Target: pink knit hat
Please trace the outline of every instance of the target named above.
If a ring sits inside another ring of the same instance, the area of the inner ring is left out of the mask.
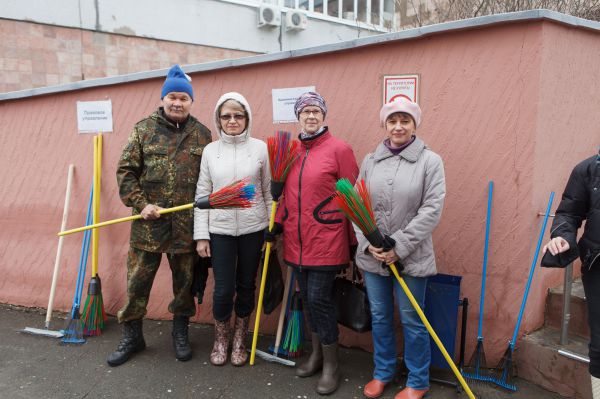
[[[404,97],[398,97],[398,98],[388,103],[384,104],[380,111],[380,118],[381,126],[385,126],[388,117],[393,114],[400,112],[408,114],[412,117],[415,123],[415,127],[419,126],[421,119],[421,110],[418,104]]]

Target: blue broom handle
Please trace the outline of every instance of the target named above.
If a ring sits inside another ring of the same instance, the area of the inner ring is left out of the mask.
[[[526,302],[531,284],[535,268],[538,258],[546,228],[547,223],[550,213],[555,193],[551,192],[548,203],[546,211],[544,217],[542,226],[538,240],[534,257],[531,267],[522,302],[512,339],[509,345],[510,345],[511,349],[514,349],[516,342],[518,331],[520,327],[521,322],[525,307]]]
[[[482,332],[482,325],[483,321],[484,309],[485,292],[487,267],[488,259],[489,239],[490,233],[491,215],[493,192],[493,181],[490,181],[488,188],[488,197],[486,219],[485,234],[484,253],[482,270],[481,293],[479,314],[478,327],[478,340],[483,339]]]
[[[89,250],[89,245],[91,233],[90,231],[85,231],[84,234],[81,252],[80,257],[79,268],[77,278],[77,282],[75,291],[74,304],[74,309],[80,305],[81,297],[83,289],[83,282],[85,278],[85,270],[86,268]],[[90,197],[88,203],[88,207],[86,215],[86,225],[92,224],[92,215],[93,189],[93,184],[90,193]]]
[[[91,231],[88,230],[84,236],[84,243],[85,247],[84,258],[81,267],[81,272],[78,276],[78,281],[77,302],[77,306],[80,306],[81,298],[84,285],[84,281],[85,277],[88,260],[88,256],[89,252],[91,237]],[[88,225],[92,224],[91,216]]]

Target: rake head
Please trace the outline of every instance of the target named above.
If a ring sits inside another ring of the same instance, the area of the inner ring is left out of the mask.
[[[517,387],[513,382],[514,370],[512,356],[514,348],[509,344],[509,346],[505,352],[498,366],[500,374],[498,378],[492,378],[492,382],[502,388],[506,389],[510,391],[517,391]]]
[[[63,331],[64,333],[61,342],[65,344],[82,344],[86,342],[86,341],[83,335],[83,324],[79,314],[79,309],[77,308],[72,311],[72,317],[68,321],[67,325]]]
[[[493,378],[489,374],[487,370],[486,359],[483,344],[483,339],[478,337],[477,345],[473,354],[466,368],[473,371],[469,372],[462,371],[462,374],[465,378],[473,382],[493,382]]]

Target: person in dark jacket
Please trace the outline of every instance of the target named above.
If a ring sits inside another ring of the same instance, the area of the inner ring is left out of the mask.
[[[350,245],[355,243],[355,237],[350,224],[333,201],[337,179],[348,178],[353,184],[358,174],[358,167],[351,147],[345,142],[333,136],[324,123],[327,112],[326,102],[318,93],[308,92],[300,96],[295,104],[295,112],[302,129],[299,138],[301,142],[301,154],[292,166],[287,178],[274,229],[266,234],[266,240],[273,240],[274,233],[284,233],[284,260],[290,266],[294,267],[297,273],[301,296],[311,330],[312,352],[308,360],[295,370],[298,377],[309,377],[323,370],[315,390],[320,394],[330,394],[338,388],[340,376],[337,359],[338,343],[338,329],[333,287],[336,274],[348,266],[350,259]]]
[[[543,248],[544,255],[548,250],[553,256],[559,256],[570,261],[580,257],[582,264],[581,269],[584,288],[588,309],[588,321],[590,328],[589,356],[590,360],[589,368],[594,399],[600,399],[600,148],[599,153],[581,162],[573,169],[556,212],[551,231],[551,239]],[[583,234],[577,243],[577,232],[585,219],[586,223]]]
[[[123,323],[123,334],[116,351],[108,356],[107,361],[110,366],[117,366],[127,361],[131,355],[144,349],[145,345],[142,330],[142,324],[154,278],[161,262],[162,254],[166,253],[172,274],[174,298],[167,309],[174,315],[172,335],[176,358],[183,361],[191,359],[192,351],[188,341],[188,319],[196,313],[192,290],[194,264],[198,257],[193,239],[193,209],[163,215],[159,214],[160,209],[194,202],[196,183],[198,179],[203,148],[211,141],[211,132],[189,113],[194,99],[189,78],[177,64],[169,70],[161,92],[162,106],[151,115],[136,124],[123,151],[117,167],[117,178],[121,200],[125,205],[133,208],[133,214],[141,214],[142,219],[132,222],[130,244],[127,262],[127,301],[117,315],[119,323]]]

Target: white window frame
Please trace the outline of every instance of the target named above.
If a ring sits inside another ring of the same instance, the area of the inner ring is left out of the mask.
[[[323,0],[323,13],[314,12],[314,0],[309,0],[309,10],[301,10],[306,13],[308,18],[333,22],[354,27],[358,27],[362,29],[373,30],[381,32],[388,32],[384,25],[384,20],[383,16],[384,8],[384,0],[380,0],[379,9],[379,24],[375,25],[371,24],[371,0],[366,0],[367,4],[367,9],[366,22],[357,21],[358,15],[358,0],[338,0],[338,16],[329,16],[327,11],[328,7],[327,0]],[[263,3],[274,4],[280,7],[283,12],[295,10],[299,10],[299,0],[295,0],[295,8],[285,7],[284,0],[267,1],[259,0],[219,0],[225,2],[258,8]],[[353,2],[354,20],[343,19],[343,2]],[[396,30],[396,19],[393,17],[393,29]]]

